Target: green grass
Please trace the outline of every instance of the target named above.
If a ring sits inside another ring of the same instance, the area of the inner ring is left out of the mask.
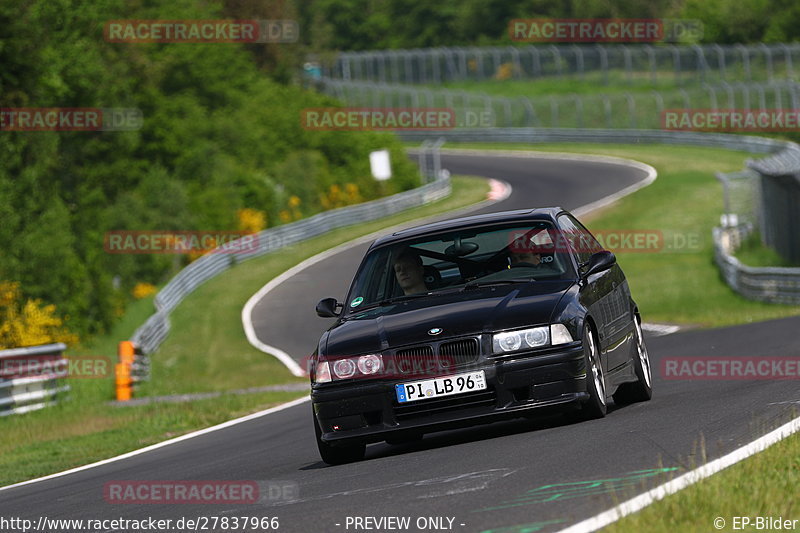
[[[777,267],[796,267],[800,266],[784,258],[774,249],[763,244],[758,233],[754,232],[745,239],[740,247],[734,254],[736,258],[746,265],[756,267],[766,267],[770,266]]]
[[[453,178],[453,195],[446,199],[371,223],[336,230],[302,244],[240,264],[203,285],[183,302],[171,315],[172,330],[165,343],[151,358],[152,379],[137,392],[137,396],[210,391],[227,391],[241,388],[305,381],[294,377],[275,359],[251,347],[244,336],[241,321],[241,310],[248,298],[272,278],[306,258],[338,244],[381,229],[419,218],[444,213],[485,199],[488,186],[484,180]],[[117,407],[108,403],[114,396],[113,376],[91,379],[71,379],[68,399],[51,408],[0,419],[0,486],[90,463],[253,412],[306,395],[298,392],[271,392],[242,395],[224,394],[216,398],[178,404],[170,403]],[[117,342],[126,339],[152,312],[152,298],[133,303],[110,335],[96,338],[91,345],[71,350],[70,355],[107,357],[115,363]]]
[[[795,434],[771,447],[704,480],[649,506],[641,511],[616,522],[601,530],[608,533],[626,533],[632,531],[646,531],[650,533],[694,532],[735,531],[733,517],[768,517],[788,519],[799,519],[794,528],[782,529],[782,531],[800,531],[800,505],[797,498],[797,492],[800,485],[800,435]],[[721,516],[725,521],[723,529],[715,529],[714,520]],[[756,531],[755,522],[746,528],[738,527],[740,531]],[[778,531],[771,528],[762,528],[761,531]]]
[[[721,184],[713,177],[716,171],[728,172],[741,169],[750,154],[726,150],[684,146],[560,144],[535,145],[525,144],[462,144],[450,143],[445,148],[520,149],[553,152],[592,153],[624,157],[648,163],[658,170],[658,180],[588,219],[589,230],[661,230],[668,242],[671,236],[697,235],[700,244],[696,248],[680,250],[664,250],[659,253],[628,252],[618,254],[618,259],[629,280],[633,295],[645,321],[714,327],[760,321],[800,314],[800,307],[750,301],[737,294],[725,283],[713,261],[711,230],[718,223],[723,207]]]

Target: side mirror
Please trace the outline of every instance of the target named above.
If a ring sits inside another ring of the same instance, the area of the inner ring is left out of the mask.
[[[326,298],[321,300],[320,300],[316,306],[316,312],[319,317],[327,318],[331,318],[339,316],[339,312],[337,312],[337,308],[342,306],[335,298]]]
[[[616,262],[616,257],[611,251],[601,251],[593,254],[586,263],[580,266],[586,269],[582,277],[587,278],[593,274],[601,272],[610,269]]]

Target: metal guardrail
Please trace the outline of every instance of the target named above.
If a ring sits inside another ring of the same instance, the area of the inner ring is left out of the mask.
[[[153,353],[167,336],[170,327],[169,314],[182,300],[200,285],[236,264],[283,248],[337,228],[379,219],[413,207],[421,206],[450,194],[450,180],[445,176],[424,186],[385,198],[324,212],[303,220],[265,230],[257,234],[255,240],[257,246],[245,252],[233,253],[209,253],[191,263],[170,280],[155,297],[156,312],[135,332],[130,340],[145,354]]]
[[[795,65],[800,59],[800,43],[778,44],[729,45],[709,44],[704,45],[596,44],[549,44],[496,47],[465,47],[349,52],[340,53],[332,64],[323,67],[323,76],[346,81],[369,81],[385,83],[420,84],[472,80],[501,79],[530,79],[574,77],[580,80],[596,80],[606,86],[613,81],[633,85],[640,81],[652,84],[667,82],[678,84],[701,81],[751,81],[795,78]]]
[[[69,386],[60,384],[58,379],[66,376],[68,361],[63,355],[66,345],[62,343],[55,343],[46,345],[0,350],[0,416],[19,414],[43,408],[55,404],[62,393],[69,391]]]
[[[560,142],[595,143],[599,142],[640,144],[645,143],[674,144],[734,149],[768,156],[747,162],[748,169],[741,172],[717,175],[725,185],[725,202],[726,212],[723,218],[731,227],[714,228],[712,232],[715,258],[726,282],[735,290],[747,298],[774,303],[800,304],[800,268],[752,267],[744,265],[733,256],[733,252],[760,221],[759,212],[767,208],[760,199],[758,184],[748,180],[762,180],[777,176],[792,176],[795,180],[800,173],[800,146],[791,142],[753,136],[652,130],[602,130],[507,128],[483,128],[474,130],[460,130],[428,132],[420,131],[397,133],[406,141],[422,141],[440,138],[453,142],[549,143]],[[733,183],[744,183],[745,187],[734,188]],[[747,191],[743,200],[741,190]]]
[[[423,141],[440,138],[450,142],[552,143],[562,142],[585,143],[642,143],[688,145],[732,149],[761,154],[775,154],[769,158],[757,160],[762,163],[781,158],[785,149],[793,149],[794,143],[761,137],[730,134],[718,134],[656,130],[581,129],[565,128],[476,128],[444,131],[402,131],[396,133],[401,139],[409,141]]]
[[[753,267],[742,264],[733,254],[738,247],[754,229],[751,225],[747,224],[729,228],[719,227],[713,228],[713,236],[715,260],[726,282],[737,292],[749,299],[773,303],[800,304],[800,268],[760,267]]]
[[[800,84],[793,81],[748,83],[702,83],[685,88],[604,94],[600,91],[590,94],[566,94],[532,97],[521,96],[513,98],[488,95],[478,91],[421,88],[417,86],[380,83],[365,81],[345,81],[322,77],[317,83],[319,90],[352,106],[377,108],[384,107],[406,108],[410,107],[445,108],[454,110],[458,127],[480,127],[613,128],[635,129],[640,128],[662,128],[662,112],[671,109],[737,109],[800,108]]]

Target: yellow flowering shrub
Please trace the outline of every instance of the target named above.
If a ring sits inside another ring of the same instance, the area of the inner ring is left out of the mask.
[[[137,299],[141,299],[149,296],[157,292],[157,288],[153,285],[149,283],[140,282],[135,285],[132,291],[133,297]]]
[[[56,315],[55,305],[42,305],[39,299],[29,299],[23,303],[22,296],[18,282],[0,281],[0,349],[4,349],[58,342],[63,342],[67,344],[77,344],[78,336],[70,332],[63,326],[63,320]]]
[[[498,80],[507,80],[513,77],[515,69],[513,64],[507,62],[499,66],[495,74],[494,78]]]
[[[238,225],[239,231],[250,233],[257,233],[267,228],[267,215],[263,211],[251,208],[244,208],[237,211]]]
[[[326,193],[321,195],[320,202],[324,210],[333,209],[359,203],[363,201],[358,186],[352,183],[347,183],[343,191],[339,185],[335,184],[331,185]]]

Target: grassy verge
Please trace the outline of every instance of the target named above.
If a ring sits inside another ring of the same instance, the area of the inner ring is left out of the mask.
[[[589,230],[618,230],[622,231],[651,230],[661,231],[664,238],[659,253],[621,252],[617,255],[645,320],[712,327],[760,321],[800,314],[800,307],[750,301],[738,295],[725,283],[713,261],[711,230],[718,222],[723,209],[721,184],[714,178],[714,172],[740,170],[749,154],[726,150],[694,147],[651,145],[549,144],[545,145],[484,143],[452,144],[445,146],[453,148],[514,149],[543,151],[603,154],[638,160],[654,166],[658,172],[658,179],[653,183],[587,219]]]
[[[756,516],[799,520],[791,528],[781,527],[781,531],[800,531],[800,507],[797,501],[797,489],[800,485],[800,437],[796,434],[754,456],[656,503],[639,512],[624,518],[602,530],[609,533],[620,533],[632,531],[647,531],[651,533],[729,531],[756,531]],[[735,527],[734,517],[750,517],[752,521],[748,527]],[[777,531],[772,527],[761,527],[760,531]]]
[[[245,339],[240,318],[241,310],[247,299],[270,279],[306,258],[340,243],[389,226],[473,204],[485,198],[488,188],[484,180],[454,178],[452,195],[443,200],[368,224],[339,229],[291,248],[241,264],[211,280],[190,296],[172,313],[172,332],[158,352],[152,356],[152,380],[143,387],[141,393],[156,394],[231,390],[240,388],[305,381],[294,377],[274,359],[253,348]],[[272,392],[241,395],[223,394],[217,398],[177,404],[158,404],[118,407],[107,404],[113,397],[113,376],[91,379],[71,379],[69,399],[51,408],[0,419],[0,486],[93,462],[297,398],[306,393]],[[107,357],[113,364],[118,341],[129,337],[153,310],[150,299],[134,303],[112,333],[96,340],[91,346],[74,350],[69,354]]]
[[[800,266],[784,258],[773,249],[763,244],[758,233],[753,233],[743,241],[741,246],[734,254],[743,264],[755,267],[796,267]]]

